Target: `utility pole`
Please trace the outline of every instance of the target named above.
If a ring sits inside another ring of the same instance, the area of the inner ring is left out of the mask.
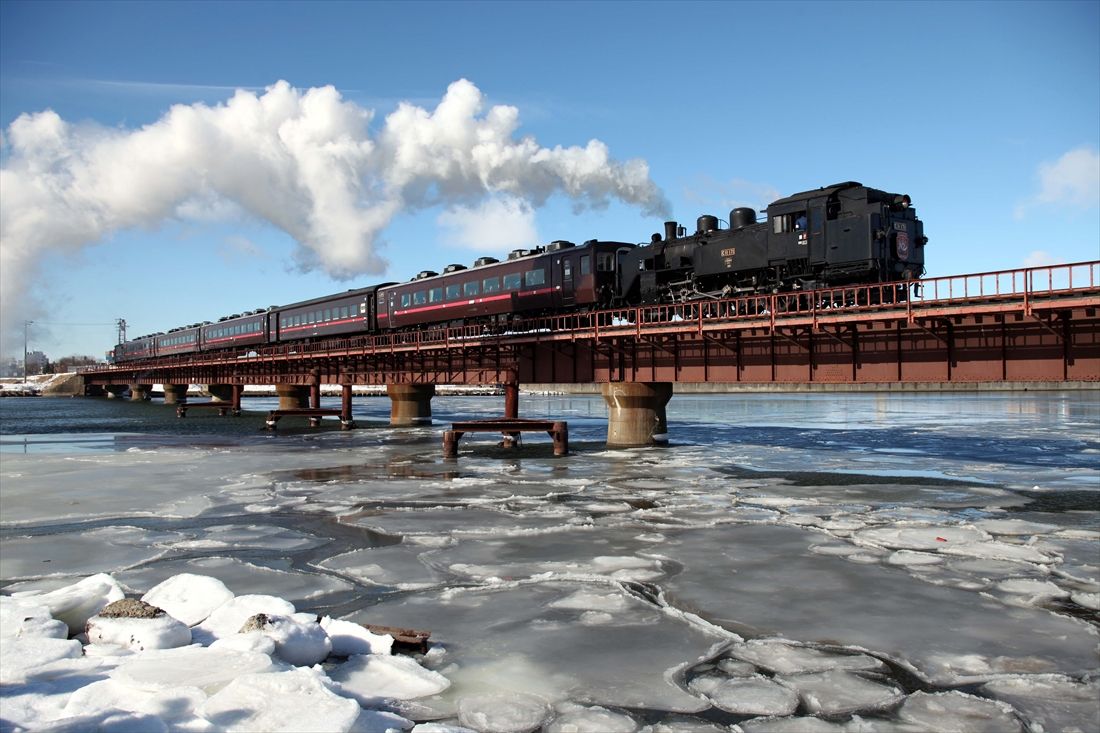
[[[33,321],[24,321],[24,348],[23,371],[23,381],[26,385],[28,373],[27,367],[28,347],[28,327],[34,323]]]

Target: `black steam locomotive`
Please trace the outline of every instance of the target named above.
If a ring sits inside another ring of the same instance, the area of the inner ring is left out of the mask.
[[[924,246],[928,241],[908,195],[891,194],[850,181],[780,199],[767,206],[765,221],[758,224],[753,208],[736,208],[730,212],[729,228],[722,229],[716,216],[699,216],[695,233],[688,236],[676,222],[665,222],[665,235],[654,234],[651,244],[633,249],[622,257],[620,292],[624,304],[652,304],[732,297],[740,294],[804,290],[841,285],[913,280],[924,274]]]
[[[470,268],[457,264],[446,266],[442,274],[425,270],[406,283],[385,283],[283,306],[272,306],[133,339],[117,345],[107,358],[119,363],[179,354],[399,331],[435,326],[477,323],[505,325],[523,317],[622,306],[688,302],[756,293],[798,291],[852,284],[895,283],[893,298],[904,299],[912,282],[923,276],[925,236],[908,197],[846,182],[780,199],[768,205],[764,222],[757,223],[754,209],[735,208],[727,229],[712,215],[699,216],[696,233],[689,235],[675,222],[666,222],[664,236],[655,233],[648,244],[590,240],[579,246],[563,240],[530,250],[515,250],[502,262],[490,257],[479,258]]]

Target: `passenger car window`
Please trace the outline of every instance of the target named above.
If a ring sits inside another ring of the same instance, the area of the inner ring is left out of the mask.
[[[500,277],[485,278],[482,283],[482,289],[484,293],[489,293],[498,292],[500,289]]]
[[[446,296],[447,300],[454,300],[460,298],[461,294],[461,287],[457,284],[452,285],[448,285],[446,288]]]
[[[506,290],[516,290],[521,287],[522,277],[520,273],[515,273],[513,274],[504,275],[503,280],[503,288]]]
[[[530,287],[532,286],[545,284],[545,272],[542,268],[525,272],[524,277],[525,286]]]
[[[478,295],[479,291],[479,284],[476,280],[471,282],[468,282],[463,285],[463,292],[465,296],[474,296]]]

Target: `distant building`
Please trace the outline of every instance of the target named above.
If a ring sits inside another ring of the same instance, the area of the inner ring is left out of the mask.
[[[0,363],[0,377],[7,378],[22,377],[23,371],[21,361],[13,358],[12,358]]]
[[[48,357],[41,351],[28,352],[26,358],[26,372],[28,375],[37,374],[42,374],[50,365]]]

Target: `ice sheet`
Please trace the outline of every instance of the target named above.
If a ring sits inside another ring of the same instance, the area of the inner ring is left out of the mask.
[[[346,582],[334,577],[270,568],[235,558],[214,556],[206,558],[162,562],[134,570],[117,573],[116,578],[134,592],[143,593],[172,576],[182,573],[209,576],[217,579],[240,594],[269,594],[276,595],[295,603],[310,601],[316,602],[328,595],[348,591],[352,587]]]
[[[441,696],[438,709],[447,712],[470,696],[489,690],[506,690],[552,702],[568,700],[592,705],[633,707],[692,712],[707,708],[708,704],[667,679],[681,666],[691,663],[722,638],[676,618],[661,615],[653,621],[653,605],[625,594],[621,611],[604,605],[614,622],[593,628],[577,623],[585,610],[554,607],[553,603],[576,598],[578,592],[593,589],[592,585],[566,582],[509,585],[496,590],[436,592],[384,602],[357,616],[401,619],[403,624],[433,630],[433,638],[447,647],[448,665],[440,670],[454,685]],[[613,584],[594,587],[606,593]],[[491,616],[486,616],[485,608],[495,609]]]
[[[799,693],[793,688],[762,676],[757,675],[752,677],[722,678],[712,677],[695,679],[690,688],[706,697],[720,710],[740,715],[769,716],[783,716],[793,714],[799,705]]]
[[[1057,675],[1007,676],[988,682],[980,687],[981,694],[1009,704],[1023,715],[1031,724],[1034,729],[1041,727],[1043,731],[1087,731],[1100,730],[1100,680],[1093,678],[1084,682]]]
[[[330,678],[340,684],[341,691],[347,695],[366,702],[381,698],[407,700],[435,695],[444,691],[450,686],[450,681],[441,674],[424,668],[413,659],[385,654],[354,655],[345,662],[330,670]]]
[[[413,544],[400,544],[388,546],[357,550],[324,560],[317,566],[373,585],[386,586],[408,590],[431,587],[444,581],[448,577],[427,566],[421,559],[421,555],[426,551],[426,547]]]
[[[907,698],[897,713],[901,720],[929,730],[944,731],[948,733],[1019,733],[1024,729],[1011,706],[956,691],[929,694],[918,691]]]
[[[314,670],[298,669],[279,673],[243,675],[238,677],[210,697],[200,708],[199,713],[218,728],[236,731],[255,731],[259,733],[282,731],[290,733],[340,733],[351,730],[360,715],[360,707],[355,701],[336,695],[324,683],[322,674]]]
[[[800,529],[767,526],[745,526],[680,532],[675,546],[665,547],[665,554],[683,565],[685,571],[668,579],[667,590],[671,603],[707,609],[707,619],[746,636],[779,634],[808,641],[837,642],[873,650],[906,661],[931,682],[950,686],[966,679],[1019,671],[1081,673],[1096,668],[1097,633],[1087,623],[1042,611],[1007,606],[962,590],[913,581],[903,569],[849,563],[843,559],[806,552],[812,540]],[[774,603],[775,588],[797,589],[797,596],[813,602],[782,604]],[[936,647],[929,647],[927,639],[938,639]]]
[[[213,649],[197,645],[182,648],[150,651],[124,661],[111,674],[112,679],[147,690],[168,689],[184,686],[198,687],[208,694],[213,694],[240,676],[249,674],[274,671],[276,667],[268,655],[254,652]]]
[[[0,575],[8,579],[32,577],[53,572],[64,572],[71,575],[86,575],[101,572],[113,572],[148,562],[166,554],[168,547],[183,538],[179,533],[146,531],[135,527],[117,526],[86,531],[78,535],[47,535],[6,539],[3,553],[0,557]]]

